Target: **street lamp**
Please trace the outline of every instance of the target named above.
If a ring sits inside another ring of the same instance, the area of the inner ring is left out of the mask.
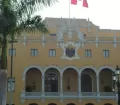
[[[13,43],[17,42],[17,39],[14,39],[12,35],[12,37],[10,42],[11,44],[11,52],[10,50],[11,54],[11,61],[10,66],[11,64],[10,73],[10,101],[9,105],[13,105],[12,102],[12,92],[14,91],[15,79],[13,77]]]
[[[114,71],[112,75],[113,81],[113,89],[112,89],[114,93],[115,91],[115,86],[117,86],[118,100],[118,105],[120,105],[120,80],[118,79],[120,79],[119,75],[120,77],[120,70],[119,66],[116,66],[116,68],[115,73]]]

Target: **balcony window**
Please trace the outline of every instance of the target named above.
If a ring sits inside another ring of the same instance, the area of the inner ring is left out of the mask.
[[[56,75],[51,73],[47,75],[46,74],[45,81],[45,92],[58,92],[58,79]]]

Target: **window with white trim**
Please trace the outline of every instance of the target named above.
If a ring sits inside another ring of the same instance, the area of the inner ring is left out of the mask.
[[[90,49],[86,49],[85,52],[85,57],[87,57],[91,58],[92,56],[92,51]]]
[[[31,56],[38,56],[38,50],[36,49],[31,49]]]
[[[55,57],[56,55],[56,49],[49,49],[49,57]]]
[[[104,58],[109,58],[109,50],[103,50],[103,54]]]

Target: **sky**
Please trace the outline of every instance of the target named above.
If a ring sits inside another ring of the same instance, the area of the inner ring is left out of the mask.
[[[91,21],[96,25],[100,26],[101,29],[120,29],[120,0],[87,0],[89,7],[89,8],[82,7],[82,1],[78,0],[78,4],[76,5],[70,5],[70,18],[89,19]],[[44,8],[37,13],[38,14],[42,16],[43,18],[47,17],[68,18],[69,18],[69,0],[58,0],[58,2],[54,4],[54,5],[50,7]]]

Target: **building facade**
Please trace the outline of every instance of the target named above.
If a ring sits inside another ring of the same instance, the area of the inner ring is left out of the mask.
[[[51,18],[46,18],[45,22],[49,30],[49,34],[45,35],[37,31],[32,33],[24,33],[17,39],[17,43],[14,43],[13,56],[13,67],[12,100],[14,105],[117,105],[117,96],[112,90],[112,72],[115,71],[116,65],[120,66],[120,56],[119,58],[120,50],[120,30],[113,30],[101,29],[97,26],[92,23],[91,21],[83,19],[75,19]],[[11,69],[10,71],[11,63],[11,45],[9,45],[8,50],[8,76],[10,78]],[[8,85],[7,104],[11,103],[10,102],[10,87],[9,78],[8,79]]]

